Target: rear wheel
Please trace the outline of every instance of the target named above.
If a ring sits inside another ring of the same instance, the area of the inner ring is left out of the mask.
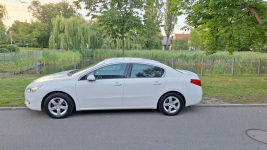
[[[71,99],[68,95],[61,93],[54,93],[50,95],[45,99],[44,105],[44,109],[45,111],[50,117],[58,119],[68,117],[66,116],[70,115],[73,110],[73,103]]]
[[[159,101],[159,108],[162,113],[169,116],[177,115],[183,108],[184,106],[184,101],[183,99],[179,94],[175,93],[169,93],[161,97],[161,99]]]

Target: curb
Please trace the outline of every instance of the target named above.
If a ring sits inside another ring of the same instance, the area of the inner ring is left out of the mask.
[[[267,104],[196,104],[198,105],[188,106],[191,107],[267,107]],[[24,107],[0,107],[0,110],[23,110],[28,109],[30,108]]]
[[[198,105],[194,105],[191,107],[267,107],[267,104],[196,104]]]
[[[0,110],[18,110],[29,109],[27,107],[0,107]]]

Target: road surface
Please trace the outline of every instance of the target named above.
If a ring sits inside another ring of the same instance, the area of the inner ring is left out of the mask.
[[[104,111],[96,111],[76,112],[67,118],[58,120],[49,118],[44,112],[40,112],[28,110],[0,110],[0,150],[10,150],[21,149],[30,150],[43,149],[72,150],[76,149],[101,150],[113,150],[117,149],[126,150],[158,150],[211,150],[215,149],[222,150],[267,150],[267,145],[253,140],[246,136],[245,131],[248,129],[258,129],[267,130],[267,108],[261,107],[190,107],[185,109],[177,116],[165,116],[155,110],[126,110]]]

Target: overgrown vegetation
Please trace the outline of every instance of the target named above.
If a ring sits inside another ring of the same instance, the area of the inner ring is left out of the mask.
[[[39,51],[31,51],[29,52],[15,53],[11,56],[10,54],[6,54],[5,58],[9,57],[8,58],[12,57],[13,60],[6,61],[5,63],[1,62],[0,65],[0,72],[9,72],[9,73],[13,72],[17,72],[29,69],[30,68],[35,68],[36,64],[36,53]],[[63,52],[59,52],[51,51],[47,50],[47,51],[42,52],[40,56],[38,56],[38,64],[43,64],[47,65],[50,64],[57,65],[61,66],[63,62],[64,68],[67,68],[67,66],[73,66],[74,57],[75,59],[76,57],[76,61],[79,62],[81,58],[81,54],[78,52],[67,51]],[[62,71],[62,69],[58,70],[54,70],[57,71]],[[1,56],[0,54],[0,58],[4,58]]]
[[[153,50],[149,51],[145,50],[129,50],[125,51],[125,57],[136,57],[153,59],[157,60],[161,60],[169,58],[185,58],[198,59],[203,57],[212,58],[229,59],[233,58],[233,57],[240,60],[251,59],[257,59],[261,58],[263,59],[267,59],[267,55],[266,53],[254,52],[237,52],[230,58],[228,53],[221,51],[215,54],[208,56],[206,56],[204,51],[193,51],[183,50],[171,51]],[[87,51],[87,56],[94,57],[104,57],[108,58],[117,57],[121,57],[121,51],[119,50],[90,50],[92,51]]]
[[[43,52],[41,57],[39,57],[39,59],[41,63],[52,64],[58,64],[62,63],[62,59],[63,60],[67,62],[69,60],[74,60],[75,57],[78,62],[80,60],[81,54],[78,52],[67,51],[62,53],[51,51],[45,51]]]

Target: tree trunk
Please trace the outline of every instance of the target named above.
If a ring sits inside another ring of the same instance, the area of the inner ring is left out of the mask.
[[[122,57],[124,57],[124,43],[125,45],[124,40],[124,34],[122,37]]]
[[[240,8],[243,9],[245,8],[249,10],[250,12],[250,13],[254,14],[254,15],[257,20],[259,24],[263,24],[263,23],[258,12],[255,10],[256,9],[252,7],[247,5],[240,5]]]
[[[166,48],[168,51],[169,47],[168,43],[169,37],[170,36],[167,36],[166,44]]]

